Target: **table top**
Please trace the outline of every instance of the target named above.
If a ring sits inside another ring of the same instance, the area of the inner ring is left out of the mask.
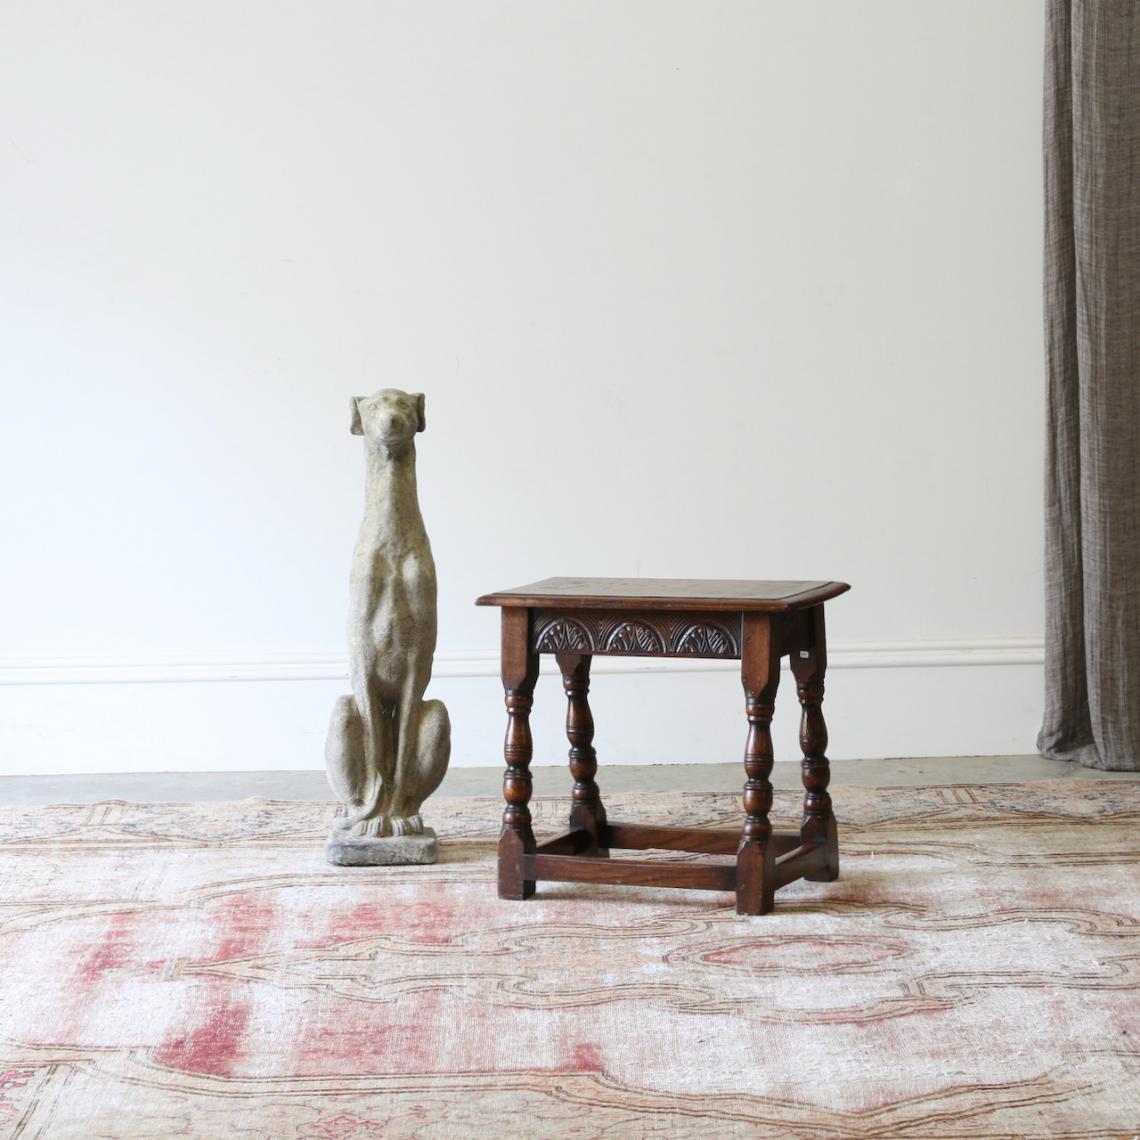
[[[512,607],[540,607],[562,609],[628,609],[678,611],[740,611],[786,612],[810,607],[846,592],[850,585],[836,581],[786,581],[703,579],[601,578],[556,577],[478,597],[476,604]]]

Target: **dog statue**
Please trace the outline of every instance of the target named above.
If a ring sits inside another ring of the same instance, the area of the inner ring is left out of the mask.
[[[332,713],[326,746],[326,764],[330,785],[342,804],[325,849],[332,863],[435,862],[435,833],[423,825],[420,806],[442,781],[450,758],[450,720],[442,701],[422,699],[432,671],[437,634],[437,586],[434,562],[417,498],[415,435],[425,429],[424,395],[385,388],[371,396],[353,398],[351,433],[364,436],[366,464],[365,511],[352,561],[347,628],[353,693],[338,698]]]

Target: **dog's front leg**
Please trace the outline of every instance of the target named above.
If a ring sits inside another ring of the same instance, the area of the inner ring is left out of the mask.
[[[378,837],[385,834],[395,757],[395,707],[384,699],[385,695],[373,667],[374,663],[370,658],[354,671],[355,702],[360,711],[361,748],[362,754],[352,795],[347,805],[345,824],[352,834],[364,837]]]
[[[413,674],[404,682],[397,714],[395,759],[393,784],[388,804],[389,818],[392,834],[421,834],[423,829],[423,822],[418,810],[423,797],[419,794],[418,747],[423,703],[422,698],[427,679]]]

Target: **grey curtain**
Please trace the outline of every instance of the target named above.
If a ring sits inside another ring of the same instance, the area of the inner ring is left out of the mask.
[[[1048,0],[1045,90],[1045,304],[1048,401],[1046,500],[1046,709],[1037,747],[1042,754],[1102,769],[1140,769],[1140,0]]]

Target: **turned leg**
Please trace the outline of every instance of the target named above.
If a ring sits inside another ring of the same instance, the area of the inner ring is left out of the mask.
[[[839,872],[837,828],[829,793],[830,771],[826,753],[828,734],[821,708],[826,668],[826,646],[823,605],[806,612],[807,646],[791,653],[791,667],[797,683],[797,694],[802,710],[799,738],[802,752],[802,780],[805,791],[801,837],[804,843],[824,843],[828,861],[822,870],[804,876],[811,881],[834,881]]]
[[[772,831],[768,813],[772,806],[773,792],[770,780],[774,757],[770,728],[779,680],[780,654],[774,621],[766,614],[747,614],[744,619],[741,665],[747,717],[749,726],[744,758],[747,780],[744,786],[743,802],[745,817],[737,853],[737,914],[766,914],[772,910],[775,886],[775,848],[771,840]]]
[[[503,785],[506,804],[498,847],[498,893],[500,898],[520,900],[534,895],[535,881],[524,879],[523,856],[534,853],[536,845],[528,806],[532,790],[532,780],[529,768],[533,752],[533,746],[529,720],[539,668],[539,656],[531,651],[529,643],[529,612],[526,608],[504,608],[502,612],[502,635],[501,668],[508,723],[504,747],[506,767]]]
[[[589,679],[592,658],[589,654],[557,653],[556,658],[562,673],[563,686],[567,697],[566,733],[570,744],[569,763],[574,782],[570,818],[570,829],[584,829],[591,837],[590,852],[597,852],[599,845],[599,833],[606,823],[606,815],[596,780],[597,760],[593,745],[594,723],[588,701]]]

